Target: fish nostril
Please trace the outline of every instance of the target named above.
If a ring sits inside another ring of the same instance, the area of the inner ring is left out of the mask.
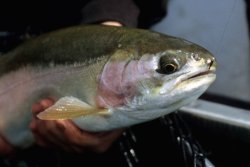
[[[209,70],[211,68],[214,62],[214,59],[207,59],[207,65],[209,66]]]

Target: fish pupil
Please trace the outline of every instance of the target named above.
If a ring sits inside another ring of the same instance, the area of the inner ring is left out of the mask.
[[[176,71],[176,68],[174,64],[167,64],[163,67],[163,71],[166,71],[164,72],[169,74],[172,73]]]

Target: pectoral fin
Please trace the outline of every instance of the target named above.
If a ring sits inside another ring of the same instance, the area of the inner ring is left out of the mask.
[[[72,97],[64,97],[60,99],[55,103],[55,104],[37,115],[38,118],[44,120],[51,120],[66,119],[70,119],[82,116],[84,116],[96,114],[104,115],[109,114],[109,113],[108,109],[102,109],[93,107],[82,101],[76,98]]]

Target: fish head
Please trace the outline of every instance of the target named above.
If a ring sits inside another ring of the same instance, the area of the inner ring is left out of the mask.
[[[181,107],[195,100],[206,91],[206,90],[214,81],[216,77],[215,73],[217,64],[213,55],[208,51],[202,47],[182,39],[177,39],[181,46],[176,45],[172,48],[168,46],[166,49],[155,53],[145,53],[137,60],[130,60],[123,69],[121,86],[122,94],[125,95],[125,103],[119,109],[125,111],[133,117],[139,118],[143,120],[156,118],[164,115],[176,110]]]
[[[202,48],[200,51],[197,51],[197,45],[194,50],[188,48],[195,48],[191,46],[180,50],[169,50],[152,56],[149,59],[156,59],[148,62],[152,64],[151,68],[151,73],[148,73],[150,79],[151,84],[155,83],[153,87],[147,86],[147,82],[140,80],[140,82],[143,88],[147,87],[148,88],[146,92],[150,92],[151,96],[159,96],[157,97],[166,96],[173,96],[173,99],[177,95],[183,96],[183,98],[187,98],[196,93],[201,94],[207,89],[216,78],[216,74],[214,73],[216,69],[216,62],[214,57],[207,51]],[[143,59],[147,59],[146,57],[150,57],[146,55],[141,58]],[[141,94],[145,94],[145,92],[142,88]],[[142,67],[146,64],[142,62]],[[145,81],[147,80],[145,77]]]

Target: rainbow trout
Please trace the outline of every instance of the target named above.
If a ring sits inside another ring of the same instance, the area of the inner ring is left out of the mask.
[[[56,100],[55,104],[38,115],[39,118],[45,120],[70,119],[82,129],[94,132],[110,130],[129,126],[158,118],[175,110],[197,99],[209,86],[215,79],[216,62],[214,58],[206,49],[185,40],[146,30],[116,27],[96,26],[77,26],[45,34],[26,42],[10,52],[0,57],[0,134],[13,145],[24,148],[32,144],[34,139],[29,128],[31,117],[31,105],[48,96]]]

